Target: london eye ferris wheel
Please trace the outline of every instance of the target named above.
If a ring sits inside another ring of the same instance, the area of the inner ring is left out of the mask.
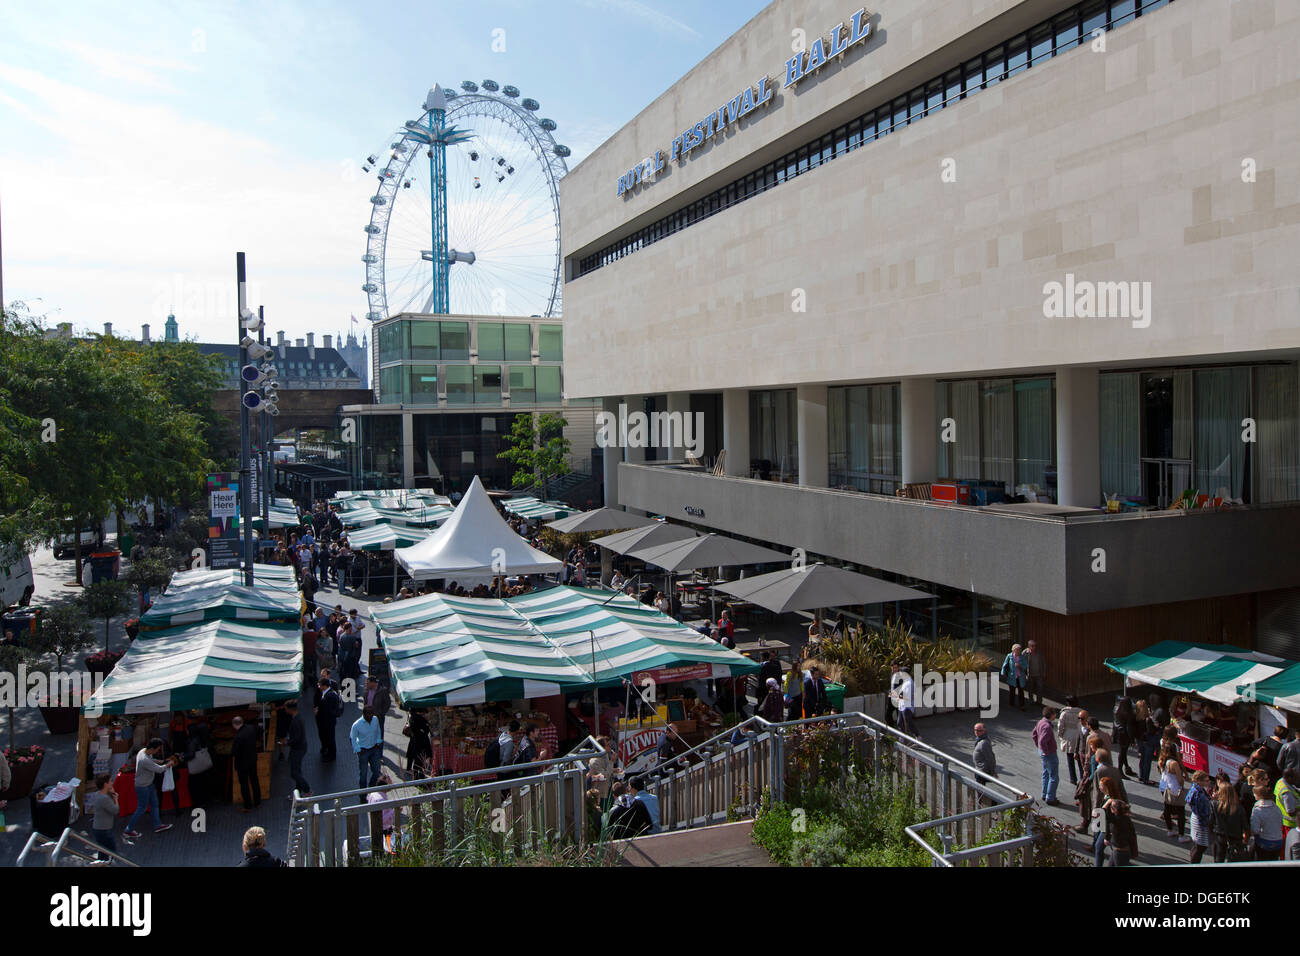
[[[557,316],[561,311],[561,272],[558,189],[571,150],[555,141],[556,122],[538,116],[539,104],[510,85],[500,86],[491,80],[462,82],[459,91],[435,86],[425,100],[422,113],[394,133],[385,152],[369,155],[362,168],[378,176],[366,238],[364,291],[368,297],[367,318],[374,322],[402,312]]]

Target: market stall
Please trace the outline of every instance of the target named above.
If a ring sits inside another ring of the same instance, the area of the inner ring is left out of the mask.
[[[186,766],[174,772],[172,806],[187,807],[195,789],[212,798],[240,797],[237,784],[232,789],[229,761],[234,716],[261,721],[263,740],[257,768],[264,798],[269,796],[272,753],[270,703],[297,697],[301,691],[303,657],[300,631],[294,626],[214,620],[203,623],[143,632],[83,707],[78,736],[78,774],[83,782],[102,772],[117,774],[124,816],[134,809],[133,777],[134,768],[127,763],[127,752],[156,736],[167,742],[170,750],[181,751],[200,724],[213,765],[195,776],[204,777],[197,789]]]
[[[640,759],[644,751],[653,751],[669,720],[674,723],[686,746],[707,739],[720,729],[697,704],[709,680],[747,675],[758,670],[758,665],[653,609],[620,595],[611,599],[609,592],[561,587],[504,599],[478,599],[431,595],[377,608],[373,615],[393,673],[393,686],[404,708],[415,706],[455,706],[476,708],[455,715],[460,722],[447,729],[447,713],[442,713],[445,735],[458,760],[443,767],[467,765],[459,756],[478,756],[511,711],[548,715],[542,726],[543,740],[549,725],[560,739],[570,707],[584,703],[573,698],[611,688],[622,689],[622,703],[601,709],[600,728],[625,743],[631,757]],[[505,711],[484,705],[510,702]],[[640,704],[636,688],[650,700]]]
[[[292,504],[287,507],[273,504],[269,509],[268,518],[266,524],[269,529],[289,528],[297,528],[302,523],[297,510]],[[263,529],[263,520],[260,515],[255,515],[250,519],[250,523],[254,528]]]
[[[1123,658],[1108,658],[1104,665],[1125,677],[1125,689],[1145,684],[1168,692],[1170,717],[1177,726],[1185,765],[1191,770],[1204,770],[1213,775],[1223,770],[1235,779],[1239,767],[1249,756],[1251,742],[1268,735],[1277,724],[1300,726],[1294,715],[1300,708],[1293,708],[1291,716],[1275,707],[1276,695],[1267,700],[1258,690],[1296,667],[1294,662],[1240,647],[1165,641]],[[1271,685],[1278,689],[1291,685],[1287,682]]]
[[[175,627],[204,621],[231,620],[278,622],[299,622],[303,609],[302,597],[298,592],[262,586],[251,587],[216,580],[209,582],[201,581],[172,590],[170,585],[166,593],[156,599],[139,619],[142,631]]]
[[[177,593],[184,588],[206,587],[213,585],[243,585],[244,571],[238,568],[226,569],[199,569],[174,573],[166,589],[167,594]],[[254,587],[283,591],[298,591],[298,586],[293,567],[268,564],[254,564]]]

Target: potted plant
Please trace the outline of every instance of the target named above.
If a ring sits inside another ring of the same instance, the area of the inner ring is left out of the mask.
[[[105,623],[105,639],[104,646],[107,651],[109,644],[109,626],[112,618],[130,611],[129,593],[130,585],[120,580],[105,580],[90,584],[82,594],[83,606],[88,616],[95,619],[103,619]]]
[[[22,747],[7,746],[4,751],[5,758],[10,767],[12,776],[9,788],[0,792],[0,800],[11,801],[29,796],[34,788],[44,757],[44,749],[36,744]]]
[[[41,618],[32,649],[35,655],[54,655],[55,669],[46,671],[51,695],[39,706],[48,730],[53,734],[76,733],[81,700],[64,698],[71,685],[64,674],[64,661],[93,646],[94,642],[85,611],[78,603],[68,603],[50,608]]]
[[[93,674],[99,673],[105,676],[112,671],[118,661],[124,656],[124,652],[101,650],[86,657],[84,662],[87,670]]]

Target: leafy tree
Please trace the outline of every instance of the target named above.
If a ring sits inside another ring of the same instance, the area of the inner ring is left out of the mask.
[[[92,584],[86,587],[82,595],[83,606],[88,616],[97,619],[103,618],[105,624],[105,640],[104,649],[108,651],[110,622],[112,618],[130,612],[130,586],[125,581],[108,579]]]
[[[74,657],[82,651],[94,646],[94,640],[85,608],[76,602],[68,602],[43,610],[38,619],[38,626],[33,651],[40,655],[52,654],[55,659],[55,672],[62,672],[64,659]]]
[[[123,576],[122,580],[138,591],[142,608],[149,591],[160,589],[167,585],[177,566],[176,556],[172,552],[158,548],[151,548],[131,562]]]
[[[505,440],[507,446],[497,456],[515,464],[515,470],[512,476],[512,487],[525,487],[540,483],[543,488],[543,498],[549,497],[549,480],[571,473],[566,459],[570,451],[570,442],[562,433],[568,423],[563,417],[548,412],[534,418],[534,414],[524,413],[516,416]]]
[[[26,693],[26,688],[18,684],[19,671],[21,666],[31,662],[35,659],[35,655],[25,647],[8,644],[0,644],[0,675],[7,675],[12,682],[15,690],[15,696],[20,698]],[[15,729],[14,706],[7,706],[9,745],[10,749],[15,746]]]

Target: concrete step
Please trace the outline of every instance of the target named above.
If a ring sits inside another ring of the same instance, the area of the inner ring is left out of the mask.
[[[752,821],[737,822],[685,830],[666,832],[621,842],[622,865],[636,867],[744,866],[749,867],[769,867],[774,865],[764,850],[753,844],[751,837]]]

